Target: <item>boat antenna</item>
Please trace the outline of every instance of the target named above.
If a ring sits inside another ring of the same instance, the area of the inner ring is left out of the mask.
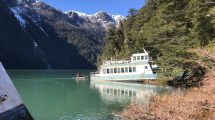
[[[144,47],[143,45],[143,49],[144,53],[148,53],[147,52]]]

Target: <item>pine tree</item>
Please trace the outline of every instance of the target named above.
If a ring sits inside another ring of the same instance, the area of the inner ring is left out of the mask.
[[[130,8],[128,12],[128,17],[134,17],[137,13],[139,11],[134,8]]]

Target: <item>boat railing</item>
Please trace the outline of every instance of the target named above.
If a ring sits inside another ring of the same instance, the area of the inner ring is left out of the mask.
[[[90,72],[90,76],[97,76],[95,75],[99,74],[98,70],[97,72]]]
[[[121,64],[130,63],[132,61],[130,60],[118,60],[120,61],[114,60],[115,61],[109,60],[107,60],[102,63],[104,64],[109,64],[107,65],[116,64]]]

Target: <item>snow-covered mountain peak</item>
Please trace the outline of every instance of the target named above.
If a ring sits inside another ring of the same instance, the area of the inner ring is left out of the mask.
[[[125,16],[119,15],[112,15],[104,11],[100,11],[94,14],[87,14],[85,13],[72,10],[73,11],[68,11],[64,13],[67,14],[70,18],[75,19],[78,21],[78,18],[87,21],[85,22],[90,22],[96,24],[100,24],[106,29],[108,29],[108,27],[113,26],[114,26],[118,27],[121,20],[122,21],[127,18],[123,17]]]
[[[127,18],[121,15],[113,15],[108,13],[104,11],[99,11],[94,14],[89,14],[77,11],[73,10],[69,10],[71,11],[66,11],[65,14],[68,14],[66,15],[73,13],[77,13],[79,16],[84,17],[93,17],[101,15],[107,15],[111,17],[115,20],[122,20]]]
[[[112,15],[112,17],[113,17],[115,21],[123,20],[126,19],[124,16],[120,15]]]
[[[87,16],[91,16],[85,13],[72,10],[71,10],[69,11],[63,12],[68,15],[74,13],[78,14],[78,15],[83,17]]]
[[[109,15],[107,12],[103,11],[99,11],[94,14],[92,15],[96,16],[101,14],[105,14]]]

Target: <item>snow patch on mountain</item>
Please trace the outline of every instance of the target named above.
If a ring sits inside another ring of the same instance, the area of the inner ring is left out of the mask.
[[[91,15],[85,13],[72,10],[73,11],[67,11],[63,13],[67,14],[72,13],[70,12],[76,13],[80,16],[83,17],[90,17]]]
[[[25,28],[27,23],[23,18],[22,16],[22,12],[23,12],[21,8],[19,7],[11,7],[10,9],[13,13],[14,15],[17,19],[22,27]]]
[[[25,3],[29,2],[34,3],[38,1],[39,0],[18,0],[18,3]]]
[[[33,39],[34,47],[35,48],[37,48],[39,46]]]
[[[47,32],[41,27],[43,25],[40,24],[41,20],[41,17],[38,15],[32,15],[34,16],[29,16],[27,17],[31,18],[32,22],[43,32],[46,36],[49,36]]]

